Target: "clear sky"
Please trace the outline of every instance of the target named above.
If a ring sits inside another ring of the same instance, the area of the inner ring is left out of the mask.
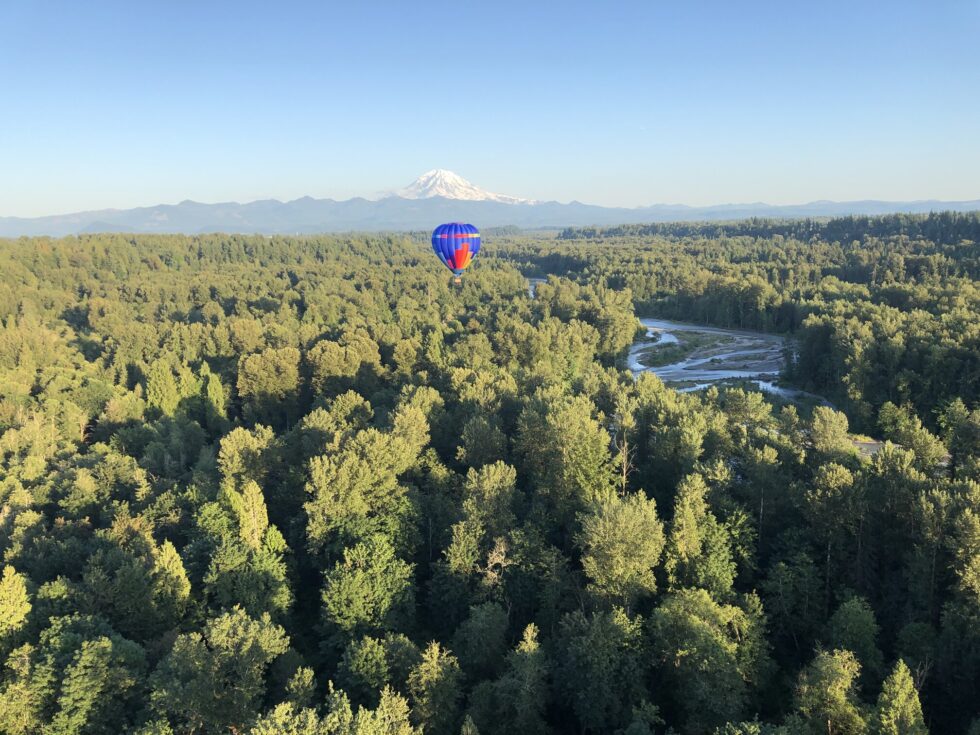
[[[0,16],[0,215],[30,216],[94,208],[304,196],[344,198],[401,187],[429,168],[449,168],[486,189],[516,196],[630,206],[657,203],[800,202],[818,199],[980,199],[980,0],[781,2],[532,2],[242,2],[1,0]]]

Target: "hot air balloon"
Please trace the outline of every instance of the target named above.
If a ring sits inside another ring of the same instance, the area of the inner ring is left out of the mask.
[[[461,282],[460,276],[480,250],[480,235],[476,227],[470,224],[455,222],[439,225],[432,233],[432,246],[434,251],[446,267],[453,272],[457,284]]]

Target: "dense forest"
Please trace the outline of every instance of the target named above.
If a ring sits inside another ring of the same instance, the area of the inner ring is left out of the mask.
[[[455,288],[421,234],[291,237],[97,235],[0,241],[0,733],[204,733],[346,735],[765,733],[980,733],[980,250],[977,214],[919,217],[610,228],[530,235],[503,230],[486,237],[480,258]],[[685,393],[625,369],[624,356],[639,332],[638,314],[789,333],[795,344],[786,379],[826,395],[838,409],[780,404],[738,385]],[[850,429],[889,440],[870,458],[854,452]],[[531,298],[525,277],[548,276]]]
[[[790,377],[801,386],[828,396],[847,413],[858,429],[876,431],[880,408],[886,403],[911,406],[929,428],[938,431],[942,412],[955,397],[974,407],[980,399],[980,214],[939,213],[926,216],[850,217],[820,222],[751,220],[726,225],[686,223],[565,230],[548,246],[507,248],[519,266],[631,291],[638,312],[722,326],[795,333],[799,342]]]

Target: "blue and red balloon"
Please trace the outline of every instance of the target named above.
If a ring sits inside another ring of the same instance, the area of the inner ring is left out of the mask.
[[[456,222],[438,225],[432,233],[432,246],[434,251],[446,267],[450,269],[457,279],[470,264],[480,249],[480,235],[476,227],[470,224]]]

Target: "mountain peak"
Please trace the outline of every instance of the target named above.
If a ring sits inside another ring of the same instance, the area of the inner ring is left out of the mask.
[[[489,192],[473,184],[454,172],[444,169],[433,169],[424,173],[405,188],[393,192],[391,196],[407,199],[426,199],[436,197],[459,200],[474,201],[488,201],[511,204],[535,204],[534,200],[525,199]]]

